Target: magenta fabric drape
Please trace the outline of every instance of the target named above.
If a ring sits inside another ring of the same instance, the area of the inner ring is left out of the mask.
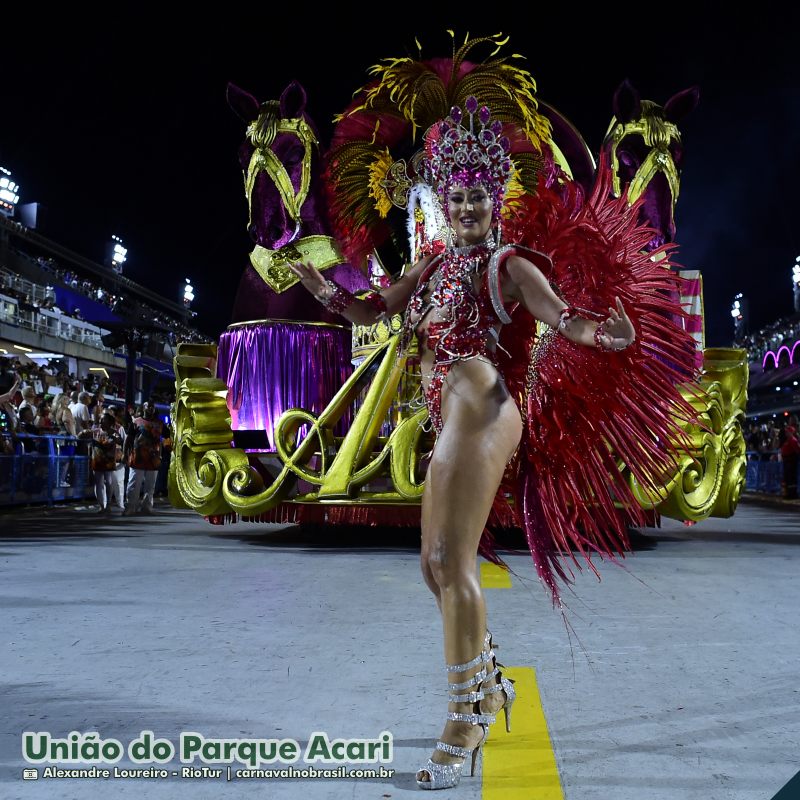
[[[274,425],[282,413],[289,408],[301,408],[319,415],[354,370],[350,362],[351,348],[351,330],[308,324],[271,321],[232,326],[221,337],[218,349],[217,375],[229,385],[228,404],[231,414],[233,430],[266,430],[271,450],[275,450]],[[344,435],[352,422],[352,412],[349,408],[335,428],[336,435]],[[299,436],[305,435],[305,425]]]

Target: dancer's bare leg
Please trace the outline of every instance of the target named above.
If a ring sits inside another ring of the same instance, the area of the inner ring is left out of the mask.
[[[429,466],[425,481],[422,500],[421,515],[421,529],[423,538],[421,552],[421,570],[426,584],[431,591],[441,612],[441,593],[432,568],[429,562],[429,554],[426,547],[425,533],[430,530],[433,523],[431,517],[431,509],[436,500],[433,491],[433,479],[431,464]]]
[[[481,652],[486,629],[485,603],[476,568],[476,555],[479,541],[508,460],[520,441],[522,425],[518,409],[494,367],[486,361],[472,359],[454,364],[443,386],[442,407],[444,426],[436,445],[426,480],[422,536],[423,576],[437,597],[442,611],[446,664],[460,664],[470,661]],[[448,743],[471,748],[482,736],[480,728],[469,723],[448,721],[440,738]],[[462,683],[478,672],[483,664],[462,672],[449,674],[448,681]],[[436,750],[432,758],[437,763],[451,763],[461,759]],[[473,704],[451,703],[448,710],[464,713],[473,713]],[[427,773],[418,773],[418,779],[427,780]]]

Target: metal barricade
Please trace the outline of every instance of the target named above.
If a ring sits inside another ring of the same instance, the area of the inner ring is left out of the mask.
[[[778,459],[779,450],[773,451],[747,451],[746,481],[745,490],[770,494],[781,495],[783,491],[784,463]],[[800,467],[798,471],[800,476]]]
[[[61,436],[18,434],[12,448],[8,448],[8,443],[13,442],[9,434],[3,434],[5,446],[0,457],[0,506],[42,503],[50,505],[58,501],[94,497],[89,466],[88,442],[73,437]],[[7,453],[8,449],[13,449],[13,453]]]

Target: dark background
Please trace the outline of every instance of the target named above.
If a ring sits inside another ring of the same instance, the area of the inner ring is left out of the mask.
[[[792,311],[790,268],[800,251],[798,180],[800,176],[800,36],[798,11],[765,2],[736,13],[728,2],[642,7],[617,3],[598,8],[495,4],[441,6],[435,14],[425,4],[373,5],[360,10],[328,3],[327,18],[298,3],[296,18],[236,6],[215,8],[212,17],[196,13],[168,22],[155,7],[115,7],[115,18],[3,13],[0,89],[0,162],[21,186],[21,202],[39,201],[47,206],[46,234],[100,262],[109,236],[117,233],[129,249],[126,275],[178,301],[185,276],[194,281],[198,327],[215,337],[228,322],[238,279],[247,262],[246,207],[237,153],[245,128],[224,101],[229,80],[264,100],[274,98],[296,77],[308,89],[309,109],[327,143],[333,114],[345,107],[354,91],[368,80],[367,69],[382,58],[416,53],[415,34],[423,45],[423,57],[450,54],[452,41],[444,29],[454,27],[459,44],[467,30],[474,36],[502,31],[512,34],[508,51],[524,54],[541,96],[573,121],[596,153],[610,120],[612,95],[621,81],[628,77],[646,98],[662,104],[674,93],[695,84],[701,88],[700,107],[681,124],[685,154],[677,221],[680,264],[704,272],[708,345],[729,345],[732,337],[730,303],[742,291],[750,302],[750,329]]]

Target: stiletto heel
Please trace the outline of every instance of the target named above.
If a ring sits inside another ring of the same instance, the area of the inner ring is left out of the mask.
[[[459,783],[463,769],[467,757],[471,756],[470,777],[474,776],[477,759],[488,736],[489,727],[495,720],[495,715],[480,713],[480,701],[485,697],[480,685],[486,678],[486,668],[482,667],[478,672],[469,679],[461,683],[449,683],[449,701],[455,703],[473,703],[473,713],[447,712],[447,720],[468,722],[472,725],[480,725],[483,734],[479,742],[471,748],[465,748],[437,740],[435,748],[448,754],[462,758],[461,762],[450,764],[439,764],[430,759],[418,772],[428,774],[429,781],[417,779],[417,783],[420,788],[432,790],[437,789],[452,788]],[[446,666],[447,672],[463,672],[488,660],[485,648],[475,659],[464,664]],[[463,694],[452,694],[477,685],[478,690]]]
[[[507,695],[507,700],[503,707],[503,710],[505,715],[506,731],[510,734],[511,726],[510,720],[511,714],[511,708],[516,696],[515,690],[510,684],[510,680],[509,678],[510,694],[508,688],[506,689]]]
[[[501,691],[505,692],[506,698],[501,709],[505,714],[506,731],[510,734],[510,719],[512,706],[516,698],[516,693],[513,680],[504,677],[500,668],[505,666],[496,659],[491,633],[487,630],[484,642],[484,661],[493,663],[492,669],[486,676],[484,683],[496,677],[499,682],[487,687],[481,687],[484,695],[492,694]]]

